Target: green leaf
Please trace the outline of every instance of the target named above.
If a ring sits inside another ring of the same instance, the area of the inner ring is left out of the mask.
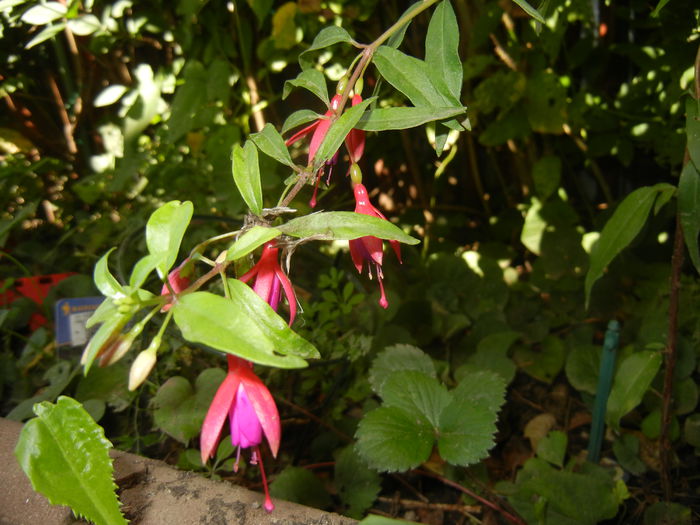
[[[25,45],[25,49],[30,49],[39,44],[54,37],[57,34],[61,32],[65,29],[66,25],[65,23],[60,23],[58,24],[48,25]]]
[[[153,415],[156,426],[181,443],[186,444],[200,433],[204,418],[218,388],[226,374],[221,368],[210,368],[201,372],[197,378],[193,389],[188,379],[178,376],[171,377],[161,385],[152,401]]]
[[[568,441],[567,434],[561,431],[551,431],[546,436],[541,439],[537,445],[537,456],[542,459],[559,467],[563,467]]]
[[[331,125],[324,139],[318,149],[314,157],[314,171],[316,170],[334,155],[349,133],[355,126],[361,117],[368,105],[376,99],[372,97],[346,110],[345,110],[341,116],[335,121]]]
[[[285,81],[282,96],[283,101],[287,97],[294,87],[301,87],[306,89],[314,94],[328,107],[330,103],[325,77],[321,71],[314,69],[308,69],[303,71],[294,79]]]
[[[108,264],[108,256],[117,248],[111,248],[108,252],[103,255],[98,261],[95,266],[93,274],[93,278],[96,285],[101,294],[110,298],[120,298],[125,296],[123,288],[109,271]]]
[[[513,358],[518,365],[527,373],[533,377],[547,383],[551,383],[559,373],[565,365],[566,353],[566,348],[562,340],[554,336],[548,335],[542,342],[539,348],[520,346],[515,348]]]
[[[434,378],[436,377],[435,367],[432,360],[428,355],[418,348],[410,345],[401,344],[388,347],[383,351],[377,355],[372,364],[369,374],[369,381],[375,393],[381,394],[383,384],[392,373],[398,371],[405,371],[412,370],[421,372],[429,377]]]
[[[400,408],[392,407],[380,407],[366,414],[359,424],[356,434],[357,441],[355,449],[371,468],[381,471],[404,471],[418,466],[429,458],[434,440],[434,435],[430,422],[414,414],[409,414]]]
[[[149,253],[157,259],[156,269],[161,279],[166,279],[169,271],[177,259],[181,242],[193,214],[193,206],[191,202],[174,200],[163,205],[151,214],[146,226],[146,241]]]
[[[652,186],[646,186],[638,189],[629,194],[618,207],[603,229],[599,239],[592,249],[589,268],[585,281],[585,301],[587,306],[593,284],[601,277],[606,266],[628,245],[632,242],[643,226],[658,194],[673,186],[663,183]]]
[[[678,185],[678,210],[680,222],[683,232],[686,245],[691,259],[697,271],[700,272],[700,253],[698,243],[698,235],[700,235],[700,174],[697,169],[695,164],[692,160],[687,162],[682,171]]]
[[[116,102],[126,93],[128,89],[126,86],[119,84],[112,84],[100,92],[96,97],[93,103],[93,107],[102,107],[110,105]]]
[[[87,374],[99,350],[114,337],[116,337],[136,311],[126,313],[117,313],[106,320],[91,338],[83,354],[82,362],[84,366],[84,373]]]
[[[354,41],[346,30],[341,27],[335,26],[330,26],[321,30],[314,39],[310,47],[299,55],[299,63],[302,69],[309,69],[312,65],[312,61],[308,58],[308,54],[323,48],[342,42],[354,43]]]
[[[700,101],[696,100],[691,97],[687,97],[685,102],[686,116],[686,132],[688,152],[692,161],[696,167],[700,165]]]
[[[77,35],[84,36],[90,35],[101,29],[102,26],[98,18],[92,14],[85,14],[76,18],[68,20],[67,26],[71,31]]]
[[[551,155],[545,155],[536,161],[532,169],[532,176],[538,197],[543,201],[549,198],[560,186],[562,163],[559,157]]]
[[[465,466],[475,463],[488,456],[488,451],[494,444],[493,436],[496,431],[496,413],[485,406],[480,406],[467,399],[455,398],[442,412],[439,423],[438,449],[441,457],[445,460],[455,465]]]
[[[525,12],[537,21],[543,24],[546,22],[543,17],[538,10],[533,7],[525,0],[513,0],[516,4],[522,8]]]
[[[693,514],[692,509],[678,503],[670,502],[656,502],[649,506],[644,513],[643,525],[692,525],[693,521]],[[662,6],[662,0],[657,7],[655,11],[656,13]]]
[[[151,254],[149,254],[141,258],[134,266],[130,277],[129,284],[132,288],[137,288],[141,287],[152,271],[158,266],[159,258]]]
[[[429,122],[441,120],[457,116],[465,112],[467,108],[459,107],[393,107],[376,109],[364,113],[354,128],[370,131],[380,131],[406,129],[418,126]]]
[[[265,125],[262,131],[250,135],[250,138],[261,151],[267,155],[288,166],[294,168],[295,164],[292,160],[284,140],[271,123]]]
[[[434,378],[422,372],[414,370],[400,370],[390,374],[383,383],[379,395],[383,398],[385,406],[402,408],[407,414],[421,414],[429,421],[434,428],[438,428],[440,416],[443,410],[452,400],[446,388]]]
[[[235,355],[256,363],[283,368],[297,368],[306,366],[306,362],[301,358],[292,354],[279,355],[288,351],[289,347],[276,346],[275,342],[285,343],[288,339],[292,346],[302,346],[294,337],[301,338],[292,332],[280,318],[286,329],[279,334],[279,341],[273,341],[263,333],[261,319],[251,317],[242,301],[242,294],[236,293],[236,301],[206,292],[196,292],[183,296],[173,307],[175,321],[185,338],[191,342],[204,344],[218,350]],[[258,309],[264,313],[270,325],[276,324],[271,318],[277,315],[266,303],[255,294],[258,300],[268,307],[269,311],[258,305]]]
[[[622,417],[633,409],[641,402],[644,395],[650,386],[660,367],[662,359],[661,354],[655,351],[642,351],[630,355],[621,362],[615,376],[611,392],[608,401],[606,417],[607,422],[617,430],[619,426],[619,422]]]
[[[434,73],[427,63],[387,46],[379,46],[373,57],[373,61],[381,74],[391,85],[408,97],[415,106],[442,107],[461,107],[459,100],[451,94],[441,92],[431,79]]]
[[[296,127],[316,120],[322,118],[322,116],[315,112],[307,109],[303,109],[296,111],[287,117],[281,129],[281,134],[285,134],[290,130]]]
[[[55,405],[47,402],[37,404],[34,410],[38,418],[30,420],[21,431],[15,454],[20,465],[30,479],[35,490],[45,495],[52,504],[70,506],[75,513],[97,523],[106,525],[127,524],[119,509],[119,503],[115,492],[116,486],[112,479],[113,469],[109,451],[112,445],[105,437],[103,429],[94,421],[77,401],[61,396]]]
[[[579,344],[570,349],[565,366],[566,375],[571,385],[578,390],[591,394],[595,394],[597,390],[598,378],[600,366],[601,350],[599,346],[588,344]]]
[[[228,249],[226,259],[228,261],[240,259],[265,243],[277,237],[283,233],[279,229],[260,226],[255,226],[247,231],[232,244]]]
[[[167,121],[167,140],[174,143],[194,128],[198,117],[207,101],[207,84],[211,71],[205,68],[201,62],[194,60],[189,60],[183,68],[182,82],[177,88],[171,104],[170,115]]]
[[[649,16],[653,17],[658,17],[661,10],[668,4],[670,0],[659,0],[659,1],[656,7]]]
[[[263,199],[260,175],[259,162],[257,149],[254,143],[247,140],[243,148],[238,143],[234,146],[232,154],[232,172],[235,183],[241,195],[248,206],[253,213],[259,216],[261,214],[263,206]]]
[[[327,508],[331,503],[330,497],[321,480],[313,474],[310,470],[301,467],[287,466],[278,474],[270,485],[270,490],[271,496],[304,505],[316,508]]]
[[[494,372],[486,370],[473,370],[464,375],[460,380],[459,384],[451,393],[455,399],[470,402],[477,406],[483,407],[496,414],[505,400],[506,381],[500,375]]]
[[[284,224],[277,227],[280,231],[287,235],[299,238],[305,238],[313,236],[318,236],[328,240],[351,240],[366,236],[373,236],[387,240],[394,240],[411,245],[417,245],[420,241],[406,234],[399,228],[386,220],[379,218],[353,212],[319,212],[290,220]]]
[[[458,52],[460,33],[455,14],[450,1],[446,0],[439,3],[432,16],[428,28],[425,44],[426,48],[425,61],[434,73],[431,78],[434,83],[444,84],[444,89],[456,99],[460,98],[463,74],[463,67]]]
[[[21,17],[22,21],[28,24],[35,25],[44,25],[54,21],[65,16],[67,12],[67,7],[63,3],[53,1],[55,2],[48,2],[36,5],[25,11]]]
[[[381,488],[381,478],[376,472],[368,468],[366,464],[358,457],[352,445],[349,445],[342,450],[336,458],[334,476],[334,484],[341,501],[348,509],[342,514],[358,519],[370,508],[377,497]]]
[[[513,379],[516,371],[516,367],[513,361],[508,355],[508,350],[520,337],[519,332],[509,331],[504,331],[491,334],[485,337],[479,342],[475,353],[468,358],[467,365],[473,369],[480,370],[489,370],[498,374],[508,383]],[[458,376],[460,382],[462,376]]]

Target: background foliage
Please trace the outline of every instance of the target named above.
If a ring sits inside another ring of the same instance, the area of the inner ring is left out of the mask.
[[[369,508],[390,513],[385,497],[401,490],[406,499],[457,503],[457,511],[422,505],[402,508],[402,516],[429,523],[459,519],[479,497],[498,502],[496,509],[482,505],[482,519],[518,514],[528,523],[660,523],[663,518],[688,522],[697,510],[698,385],[697,242],[698,109],[693,93],[700,12],[694,2],[676,0],[656,9],[647,2],[547,1],[539,6],[545,22],[539,24],[510,2],[454,0],[462,71],[461,103],[468,106],[472,132],[451,135],[435,125],[368,136],[362,171],[378,190],[372,196],[382,210],[423,243],[404,250],[404,265],[388,260],[384,269],[390,308],[385,312],[376,307],[376,288],[357,278],[342,243],[303,245],[294,254],[291,273],[304,311],[296,330],[319,348],[323,358],[303,371],[270,370],[265,380],[278,395],[286,439],[272,482],[277,496],[300,499],[299,486],[315,487],[313,504],[361,517]],[[182,250],[242,224],[246,205],[279,194],[289,171],[260,154],[263,195],[240,196],[231,181],[231,148],[270,122],[279,128],[296,108],[326,109],[309,91],[286,88],[305,62],[334,85],[356,53],[343,43],[314,51],[310,46],[322,27],[341,26],[357,41],[372,42],[407,7],[399,1],[305,1],[47,2],[0,0],[3,113],[0,117],[0,267],[6,288],[18,277],[70,271],[77,274],[57,286],[41,307],[22,299],[0,309],[2,414],[22,421],[32,416],[31,405],[70,393],[101,424],[117,447],[176,460],[179,466],[231,478],[231,450],[221,446],[213,466],[203,467],[190,447],[210,396],[221,378],[221,359],[167,331],[157,371],[138,393],[127,392],[128,363],[79,374],[76,352],[55,346],[50,328],[29,329],[29,317],[37,308],[50,318],[55,298],[97,294],[90,277],[99,257],[116,244],[111,261],[118,282],[129,282],[129,269],[151,248],[143,231],[150,214],[164,202],[191,200],[195,211]],[[674,505],[661,504],[663,467],[659,444],[662,430],[663,352],[669,342],[670,280],[676,216],[680,210],[689,253],[680,282],[673,412],[670,424]],[[597,385],[603,334],[610,319],[622,322],[601,466],[583,462]],[[403,95],[392,89],[392,55],[367,72],[365,93],[375,88],[385,106],[404,104]],[[424,44],[430,18],[430,12],[415,19],[399,49],[418,59],[432,60]],[[465,412],[482,421],[488,433],[469,450],[449,443]],[[352,204],[340,164],[331,186],[320,193],[319,208],[346,211]],[[403,429],[415,437],[413,449],[376,449],[370,439]],[[483,405],[473,385],[506,392],[503,407]],[[496,444],[487,460],[463,468],[486,455],[494,431]],[[399,368],[391,366],[392,353],[406,352]],[[304,213],[308,194],[293,203]],[[426,392],[419,401],[407,393]],[[417,424],[404,416],[418,412]],[[436,140],[446,148],[436,156]],[[154,334],[142,334],[143,347]]]

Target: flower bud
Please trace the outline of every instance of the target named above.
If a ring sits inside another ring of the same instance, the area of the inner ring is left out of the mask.
[[[160,337],[156,336],[147,349],[142,351],[136,358],[132,364],[129,375],[128,390],[133,391],[143,383],[150,373],[157,360],[157,350],[161,342]]]
[[[338,81],[336,89],[336,94],[341,95],[345,89],[347,85],[348,80],[349,80],[347,76],[344,76]]]
[[[351,180],[353,187],[358,184],[362,184],[362,173],[357,163],[353,163],[350,168],[349,172]]]

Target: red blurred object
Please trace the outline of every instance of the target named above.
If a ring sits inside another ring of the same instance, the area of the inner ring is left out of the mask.
[[[75,275],[75,271],[66,273],[52,274],[40,276],[35,276],[16,279],[9,288],[0,294],[0,307],[7,307],[14,301],[20,297],[26,297],[38,304],[42,305],[52,287],[68,277]],[[42,313],[36,312],[31,315],[29,327],[33,331],[46,324],[47,320]],[[1,283],[0,288],[3,288],[4,283]]]

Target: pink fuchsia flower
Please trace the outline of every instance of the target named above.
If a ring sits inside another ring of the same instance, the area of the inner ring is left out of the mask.
[[[168,278],[168,282],[174,293],[177,294],[185,290],[191,283],[191,277],[193,270],[192,260],[186,258],[180,265],[169,273]],[[170,309],[175,298],[171,296],[169,302],[161,308],[161,312],[166,312]],[[171,295],[167,284],[164,283],[161,292],[161,296]]]
[[[384,308],[388,308],[388,301],[385,294],[382,269],[383,257],[383,240],[373,236],[366,236],[348,241],[352,260],[359,273],[362,273],[365,261],[367,262],[369,278],[372,278],[372,267],[373,265],[380,287],[380,297],[379,304]],[[355,212],[387,220],[383,214],[371,204],[367,191],[361,181],[361,173],[355,163],[351,168],[351,175],[356,203]],[[393,239],[390,243],[400,263],[401,263],[400,244]]]
[[[279,250],[276,245],[276,240],[265,243],[259,260],[254,267],[238,279],[246,283],[254,277],[253,290],[276,311],[278,307],[281,297],[281,290],[283,290],[288,302],[290,315],[289,324],[291,326],[295,318],[296,312],[296,297],[291,282],[281,268],[278,262],[278,257]]]
[[[357,163],[361,158],[363,156],[365,144],[365,131],[360,129],[352,129],[347,136],[345,140],[345,144],[348,151],[351,163]],[[362,95],[355,93],[351,100],[352,107],[362,102]]]
[[[272,395],[252,369],[252,363],[238,357],[228,355],[228,373],[216,392],[202,426],[200,441],[202,464],[215,455],[225,421],[228,416],[232,443],[238,449],[234,470],[238,470],[241,449],[252,448],[251,464],[259,464],[263,481],[265,496],[264,507],[269,513],[275,508],[270,496],[260,452],[260,445],[264,437],[267,441],[273,456],[277,457],[281,436],[281,428],[279,414]]]

